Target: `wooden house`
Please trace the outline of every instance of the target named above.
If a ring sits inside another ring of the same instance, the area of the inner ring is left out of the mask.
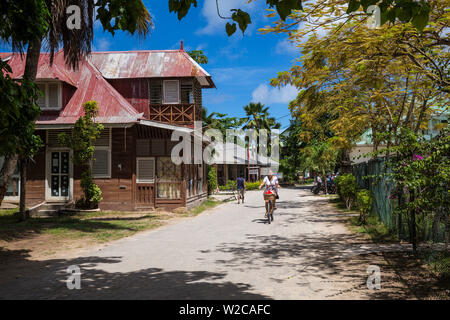
[[[181,46],[180,50],[105,52],[96,52],[81,61],[78,70],[71,70],[66,67],[62,50],[56,54],[52,66],[48,54],[44,53],[40,56],[36,81],[45,95],[38,102],[41,108],[41,114],[36,122],[36,132],[42,139],[45,145],[36,154],[28,169],[26,200],[28,208],[44,203],[68,204],[83,196],[80,186],[81,170],[71,163],[72,151],[59,145],[57,135],[62,132],[69,132],[77,120],[83,113],[83,104],[91,99],[98,102],[99,110],[97,121],[103,124],[105,129],[95,143],[95,160],[92,165],[94,178],[102,191],[101,209],[120,210],[134,210],[163,207],[189,207],[205,199],[207,195],[206,166],[190,164],[175,165],[171,160],[171,150],[175,143],[170,140],[174,129],[192,133],[195,121],[201,121],[202,107],[202,89],[215,87],[210,75],[185,52]],[[12,77],[19,78],[23,75],[25,64],[25,55],[1,53],[0,57],[12,67]],[[19,199],[19,180],[16,174],[4,200],[13,202]]]

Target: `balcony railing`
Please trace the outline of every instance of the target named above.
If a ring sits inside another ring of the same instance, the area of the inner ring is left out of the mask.
[[[165,104],[151,104],[149,107],[149,120],[168,123],[175,124],[193,124],[193,122],[201,119],[201,115],[197,108],[195,104],[175,104],[171,105]]]

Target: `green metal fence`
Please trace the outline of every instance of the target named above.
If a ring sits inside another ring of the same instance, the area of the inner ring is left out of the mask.
[[[399,238],[407,240],[409,233],[409,225],[408,216],[398,214],[393,212],[398,204],[398,199],[388,199],[394,186],[392,182],[386,177],[382,175],[390,169],[386,167],[384,159],[374,159],[367,162],[357,164],[353,166],[353,173],[356,177],[357,182],[360,188],[371,190],[374,196],[374,202],[371,214],[379,216],[381,221],[393,232],[397,233]],[[441,222],[433,221],[434,215],[423,216],[419,215],[417,218],[417,226],[419,239],[422,241],[427,241],[440,242],[444,241],[445,235],[445,225]]]

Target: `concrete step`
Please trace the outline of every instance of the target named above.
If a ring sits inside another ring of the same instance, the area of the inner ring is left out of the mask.
[[[44,218],[49,217],[57,217],[59,214],[59,210],[39,210],[32,214],[32,217]]]
[[[33,217],[42,218],[51,217],[55,217],[59,216],[60,212],[64,210],[66,203],[43,203],[43,204],[30,211],[30,216]]]

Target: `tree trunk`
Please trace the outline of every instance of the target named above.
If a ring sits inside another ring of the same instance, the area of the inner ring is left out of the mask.
[[[450,214],[447,213],[446,215],[445,224],[445,249],[446,251],[449,247],[450,239]]]
[[[410,221],[410,242],[412,243],[413,249],[413,253],[416,254],[417,252],[417,243],[416,224],[416,210],[414,209],[412,209],[410,213],[411,218]],[[412,191],[410,197],[410,202],[413,202],[415,199],[415,195]]]
[[[25,69],[24,73],[23,78],[33,81],[36,79],[37,70],[40,53],[42,39],[38,38],[30,42],[28,47],[26,59]],[[1,204],[11,181],[12,176],[17,165],[19,157],[18,155],[11,155],[5,157],[5,161],[0,171],[0,204]],[[20,191],[25,193],[25,187]],[[22,176],[21,179],[22,182]]]
[[[11,183],[11,179],[13,175],[17,164],[18,156],[16,155],[10,155],[5,157],[4,162],[0,170],[0,206],[5,196],[5,195],[10,183]]]
[[[39,59],[42,39],[38,38],[30,42],[28,47],[25,67],[24,74],[23,78],[31,81],[35,81],[36,77]],[[19,212],[20,220],[22,221],[26,219],[26,167],[27,159],[21,157],[20,162],[20,199]]]
[[[26,180],[26,176],[27,162],[25,158],[21,158],[19,161],[20,175],[20,194],[19,215],[19,220],[23,222],[26,218],[26,186],[25,188]]]

